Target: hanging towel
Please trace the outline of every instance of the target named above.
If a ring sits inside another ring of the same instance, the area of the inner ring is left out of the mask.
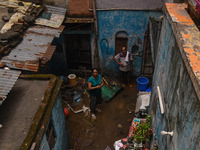
[[[129,60],[129,53],[128,50],[125,58],[125,61],[128,62]]]

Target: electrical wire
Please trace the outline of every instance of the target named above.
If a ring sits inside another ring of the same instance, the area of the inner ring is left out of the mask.
[[[66,29],[68,30],[72,29],[83,26],[89,23],[83,23],[85,24],[81,24],[74,27],[68,28]]]

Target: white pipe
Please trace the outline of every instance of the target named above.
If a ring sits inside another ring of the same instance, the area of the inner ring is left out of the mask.
[[[36,145],[35,141],[33,144],[32,142],[32,145],[30,149],[30,150],[34,150],[36,146]]]
[[[164,109],[162,99],[160,90],[159,86],[157,86],[158,96],[159,102],[160,104],[161,114],[164,114]]]
[[[90,4],[89,0],[87,1],[88,5],[88,9],[89,11],[93,11],[93,9],[89,8],[89,2]]]
[[[72,111],[73,112],[76,114],[82,112],[83,110],[84,114],[87,110],[90,112],[90,108],[89,107],[85,107],[85,105],[83,105],[82,109],[75,111],[73,109],[66,101],[65,102]]]
[[[171,132],[161,131],[161,134],[164,135],[168,135],[173,136],[173,131]]]

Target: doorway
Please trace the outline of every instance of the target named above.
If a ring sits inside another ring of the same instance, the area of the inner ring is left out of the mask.
[[[75,70],[79,69],[86,70],[91,70],[92,66],[91,57],[91,51],[90,38],[90,34],[67,34],[65,39],[66,43],[66,50],[67,64],[69,69]]]
[[[126,38],[116,38],[115,41],[115,54],[117,54],[121,52],[121,48],[124,47],[128,48],[127,47],[128,39]]]
[[[117,54],[121,52],[121,48],[124,47],[128,48],[127,47],[128,41],[128,35],[126,31],[120,31],[116,33],[115,38],[115,54]]]

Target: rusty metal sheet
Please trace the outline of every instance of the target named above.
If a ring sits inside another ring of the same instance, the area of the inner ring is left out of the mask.
[[[14,85],[18,78],[21,73],[21,71],[12,70],[0,69],[0,106],[6,98],[8,94]]]
[[[46,5],[47,9],[48,9],[47,12],[50,13],[56,14],[63,15],[65,16],[66,10],[68,9],[60,7],[59,7],[48,5]]]
[[[47,12],[43,12],[42,15],[44,15],[45,17],[46,13],[50,14],[50,18],[40,17],[35,20],[35,24],[46,26],[54,28],[59,28],[63,21],[65,17],[66,9],[66,8],[57,7],[48,5],[46,5],[47,9]]]
[[[17,69],[26,70],[37,72],[40,66],[40,62],[45,63],[50,60],[55,50],[55,46],[52,46],[51,43],[55,37],[59,37],[60,33],[64,30],[64,26],[62,26],[57,29],[50,28],[48,27],[38,26],[34,26],[32,27],[31,27],[26,31],[24,35],[23,40],[18,46],[11,51],[9,55],[5,56],[1,59],[0,64],[1,67],[6,66]]]

